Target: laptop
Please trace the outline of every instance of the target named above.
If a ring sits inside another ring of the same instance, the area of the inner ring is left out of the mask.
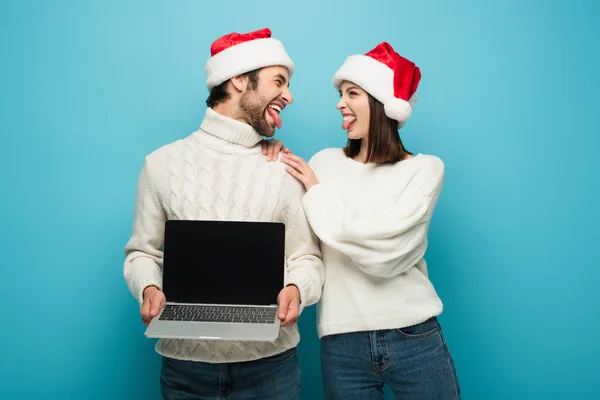
[[[285,227],[283,223],[269,222],[250,222],[167,220],[165,224],[163,270],[163,290],[167,301],[166,305],[151,322],[145,332],[146,337],[153,338],[252,341],[273,341],[279,336],[280,322],[277,316],[277,298],[284,285],[285,261]]]

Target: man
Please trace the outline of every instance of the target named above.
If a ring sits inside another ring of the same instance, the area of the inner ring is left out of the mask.
[[[299,337],[296,321],[303,307],[314,304],[319,300],[324,277],[324,270],[316,237],[310,229],[301,205],[302,187],[286,173],[284,164],[277,162],[268,162],[261,152],[261,142],[264,136],[271,137],[282,122],[280,114],[293,100],[288,85],[295,66],[279,41],[273,38],[269,29],[243,34],[232,33],[219,38],[211,45],[211,57],[206,64],[207,86],[210,92],[207,102],[208,107],[200,128],[189,136],[162,147],[147,156],[138,180],[132,236],[125,247],[124,275],[130,290],[140,303],[142,319],[147,325],[167,301],[162,290],[162,251],[164,224],[167,219],[261,221],[283,222],[286,227],[286,267],[285,284],[278,297],[278,316],[282,322],[278,339],[272,342],[250,342],[183,340],[159,340],[155,348],[162,357],[161,390],[164,398],[199,398],[214,399],[220,396],[249,399],[299,399],[300,378],[295,350]]]

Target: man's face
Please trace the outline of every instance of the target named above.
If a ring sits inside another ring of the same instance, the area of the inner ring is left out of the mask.
[[[289,89],[289,74],[287,68],[280,66],[261,68],[258,74],[258,83],[256,88],[248,84],[242,94],[240,102],[240,108],[243,114],[241,117],[260,134],[267,137],[272,137],[275,132],[275,126],[281,128],[281,118],[279,114],[287,105],[292,103],[293,99],[292,95]]]

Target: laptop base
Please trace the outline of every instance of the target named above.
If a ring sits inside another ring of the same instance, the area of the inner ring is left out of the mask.
[[[280,321],[276,316],[274,322],[269,324],[259,323],[207,322],[185,321],[167,321],[159,320],[160,314],[151,321],[145,332],[145,336],[149,338],[208,340],[247,341],[274,341],[279,337]]]

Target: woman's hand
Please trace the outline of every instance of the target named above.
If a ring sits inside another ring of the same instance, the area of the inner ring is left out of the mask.
[[[268,139],[266,140],[261,140],[262,154],[267,157],[267,161],[275,161],[278,159],[278,155],[280,151],[286,154],[292,153],[290,149],[286,148],[281,140]]]
[[[291,154],[284,153],[282,156],[281,161],[287,165],[286,170],[289,173],[300,182],[302,183],[307,191],[313,186],[319,183],[319,182],[314,172],[305,160],[298,156],[290,153]]]

